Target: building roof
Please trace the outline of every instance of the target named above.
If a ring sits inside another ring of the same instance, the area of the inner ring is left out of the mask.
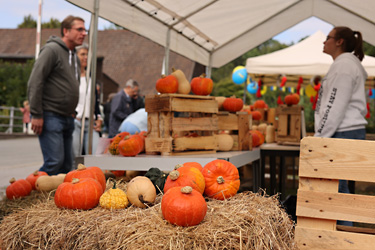
[[[127,80],[131,78],[135,80],[140,84],[141,94],[147,94],[156,93],[155,84],[161,75],[163,59],[165,51],[163,47],[141,36],[127,30],[104,30],[98,32],[97,57],[104,57],[103,66],[103,73],[118,83],[120,87],[123,87]],[[0,58],[24,58],[28,59],[35,57],[36,39],[36,29],[30,29],[24,28],[22,29],[0,29]],[[195,65],[193,61],[170,51],[170,66],[183,71],[188,79],[192,78]],[[41,45],[45,44],[49,37],[52,35],[60,36],[60,29],[42,29],[41,35]]]

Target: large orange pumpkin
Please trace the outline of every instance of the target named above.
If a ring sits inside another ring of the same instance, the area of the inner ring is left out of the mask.
[[[243,109],[243,100],[240,98],[236,98],[235,96],[231,96],[233,97],[226,98],[223,103],[223,106],[224,110],[231,112],[235,112],[239,111]]]
[[[139,154],[144,148],[144,140],[141,135],[135,134],[134,135],[130,135],[126,136],[125,137],[119,144],[119,153],[124,156],[135,156]]]
[[[14,199],[27,196],[31,193],[32,189],[32,186],[27,180],[23,179],[15,180],[17,179],[13,178],[9,180],[10,184],[6,189],[6,194],[7,198],[11,200]]]
[[[49,175],[46,172],[42,171],[36,171],[27,176],[26,180],[32,185],[32,189],[34,190],[36,189],[35,185],[36,181],[39,177],[45,175]]]
[[[236,194],[240,186],[240,181],[238,169],[231,163],[225,160],[218,159],[210,162],[206,164],[203,168],[203,175],[205,179],[206,186],[204,192],[208,197],[220,200],[223,200],[232,196]]]
[[[161,203],[161,208],[164,219],[168,221],[172,224],[180,226],[191,226],[198,225],[204,218],[206,214],[207,210],[207,205],[202,195],[197,191],[188,186],[184,187],[174,187],[168,190],[163,196]]]
[[[77,209],[81,209],[86,210],[91,209],[97,206],[99,202],[100,198],[103,193],[102,187],[98,181],[92,178],[75,178],[70,182],[64,182],[59,185],[55,193],[54,199],[56,206],[60,208]]]
[[[193,78],[191,82],[191,91],[196,95],[210,95],[213,89],[213,82],[210,78],[206,78],[204,73],[201,76]]]
[[[178,81],[176,77],[172,75],[167,75],[169,76],[162,75],[160,79],[156,82],[156,90],[160,93],[176,93],[178,89]]]
[[[82,164],[79,164],[76,170],[71,171],[67,173],[65,177],[64,182],[70,182],[75,178],[92,178],[98,181],[104,191],[106,188],[106,181],[104,173],[100,168],[95,166],[87,167]]]
[[[171,171],[166,180],[164,187],[164,193],[166,193],[170,188],[178,186],[184,187],[185,186],[190,186],[194,189],[203,194],[203,193],[205,189],[205,180],[200,170],[194,166],[184,165],[183,166],[178,168],[175,170]]]
[[[111,154],[114,155],[118,155],[119,153],[118,146],[119,142],[126,136],[131,134],[127,132],[122,132],[120,133],[119,133],[112,139],[108,149]]]
[[[194,167],[200,170],[200,173],[203,169],[203,168],[201,164],[197,162],[185,162],[185,163],[177,165],[175,168],[176,170],[179,167],[183,166],[187,166]]]

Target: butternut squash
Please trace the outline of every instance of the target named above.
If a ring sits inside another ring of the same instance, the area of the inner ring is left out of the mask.
[[[62,183],[63,183],[65,178],[66,174],[57,174],[59,175],[45,176],[40,176],[37,180],[35,184],[36,190],[40,191],[44,191],[48,192],[57,189],[58,186]]]
[[[170,74],[176,77],[178,81],[178,88],[177,93],[182,94],[189,94],[191,90],[191,86],[189,82],[186,78],[185,74],[180,70],[179,69],[175,70],[173,67],[172,70],[173,72]]]

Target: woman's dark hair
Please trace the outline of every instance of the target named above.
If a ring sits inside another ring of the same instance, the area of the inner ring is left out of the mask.
[[[341,26],[334,28],[336,32],[335,35],[335,39],[343,39],[343,41],[342,48],[344,52],[353,52],[354,50],[354,55],[361,61],[363,60],[364,56],[363,47],[363,43],[362,34],[358,31],[354,31],[347,27]]]
[[[83,20],[81,17],[69,15],[70,16],[68,16],[62,21],[61,26],[61,35],[63,38],[64,34],[64,28],[67,29],[71,29],[74,21],[77,20],[84,22],[84,18]]]

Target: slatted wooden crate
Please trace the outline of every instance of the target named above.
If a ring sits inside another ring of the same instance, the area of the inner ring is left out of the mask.
[[[246,112],[242,112],[232,113],[225,111],[220,111],[218,114],[218,126],[219,130],[229,130],[232,137],[234,141],[234,144],[231,151],[237,151],[252,150],[252,141],[249,136],[249,130],[252,125],[251,115]]]
[[[375,220],[375,196],[369,195],[350,194],[338,193],[339,180],[348,180],[375,183],[375,141],[339,139],[310,137],[306,137],[301,140],[300,151],[299,178],[299,188],[297,194],[297,224],[295,232],[295,239],[300,250],[306,250],[340,250],[347,249],[366,250],[375,249],[375,232],[374,228]],[[336,225],[337,220],[354,221],[354,227]],[[372,223],[372,230],[368,225],[363,223]]]
[[[145,99],[145,108],[148,115],[148,134],[146,139],[145,148],[146,153],[159,153],[163,155],[195,154],[200,153],[215,153],[217,148],[217,143],[214,134],[218,129],[218,120],[217,116],[218,110],[218,104],[214,97],[206,96],[187,95],[177,94],[163,94],[159,95],[148,95]],[[192,135],[187,138],[186,134]]]
[[[294,143],[299,144],[303,133],[306,134],[305,130],[304,123],[304,118],[301,114],[303,110],[303,107],[298,105],[286,106],[288,105],[282,105],[276,108],[276,140],[279,144],[286,143]]]

